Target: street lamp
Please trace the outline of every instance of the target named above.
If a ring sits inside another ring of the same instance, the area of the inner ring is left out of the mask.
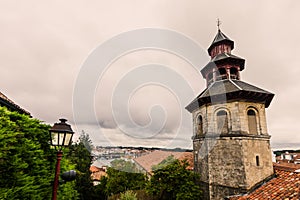
[[[62,149],[64,147],[69,146],[72,140],[72,137],[74,133],[70,125],[66,123],[67,119],[59,119],[60,121],[59,123],[55,123],[50,129],[50,131],[51,145],[54,146],[57,151],[57,160],[55,172],[55,176],[53,185],[52,200],[56,200],[57,198],[57,192],[59,183],[60,163],[63,154]]]

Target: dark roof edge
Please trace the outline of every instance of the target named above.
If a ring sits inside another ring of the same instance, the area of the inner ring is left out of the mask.
[[[233,54],[229,54],[233,56],[231,57],[227,57],[217,60],[213,61],[209,61],[200,71],[202,75],[203,79],[204,78],[206,77],[204,76],[210,69],[215,67],[222,63],[223,62],[229,63],[233,62],[238,63],[240,67],[240,71],[243,71],[245,68],[245,59],[237,56]]]
[[[7,100],[5,99],[0,97],[0,105],[2,105],[8,108],[9,110],[18,112],[22,114],[29,115],[31,118],[31,114],[27,111],[11,101],[12,100]]]
[[[259,93],[261,92],[244,91],[246,90],[235,91],[233,92],[220,94],[208,97],[199,98],[204,91],[206,91],[205,89],[202,93],[189,104],[185,107],[185,109],[192,113],[194,110],[206,104],[208,104],[212,103],[211,100],[213,97],[214,99],[213,103],[219,103],[224,101],[230,101],[230,102],[238,100],[246,100],[248,99],[254,102],[259,102],[264,103],[266,108],[268,108],[272,100],[275,95],[271,93],[264,93],[264,99],[257,99],[257,100],[245,97],[237,98],[229,97],[232,95],[240,93],[245,92],[249,95],[250,93],[255,94],[255,93]],[[220,101],[216,100],[218,97],[222,97]],[[224,95],[226,95],[226,98],[224,98]]]

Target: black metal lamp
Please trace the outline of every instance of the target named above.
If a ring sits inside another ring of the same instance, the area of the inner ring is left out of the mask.
[[[53,186],[52,200],[56,200],[57,198],[57,192],[59,183],[60,163],[63,154],[62,149],[62,148],[70,145],[72,140],[72,137],[74,133],[70,125],[66,123],[67,119],[60,119],[60,122],[53,125],[49,131],[50,133],[51,145],[55,147],[56,150],[57,148],[57,161],[56,165],[55,176]]]
[[[66,182],[72,181],[76,179],[76,171],[74,170],[71,170],[67,171],[63,173],[62,172],[61,178]]]
[[[55,123],[51,129],[50,128],[51,141],[51,145],[60,150],[65,146],[69,146],[72,140],[72,137],[74,133],[70,125],[65,122],[68,120],[64,119],[59,119],[60,121],[59,123]]]

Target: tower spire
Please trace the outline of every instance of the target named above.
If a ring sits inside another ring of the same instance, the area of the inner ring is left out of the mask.
[[[220,31],[220,28],[221,22],[219,18],[217,18],[217,23],[218,31]]]

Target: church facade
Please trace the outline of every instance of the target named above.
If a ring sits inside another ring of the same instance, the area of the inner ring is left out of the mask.
[[[207,51],[211,58],[210,62],[202,68],[201,73],[206,82],[207,87],[185,108],[192,113],[194,129],[193,139],[194,161],[194,171],[200,174],[201,184],[204,195],[204,199],[214,200],[223,199],[229,196],[246,193],[274,176],[270,144],[270,135],[268,134],[265,110],[271,103],[274,94],[242,81],[240,73],[245,69],[245,60],[231,53],[234,47],[234,42],[230,39],[219,29],[216,36]]]

